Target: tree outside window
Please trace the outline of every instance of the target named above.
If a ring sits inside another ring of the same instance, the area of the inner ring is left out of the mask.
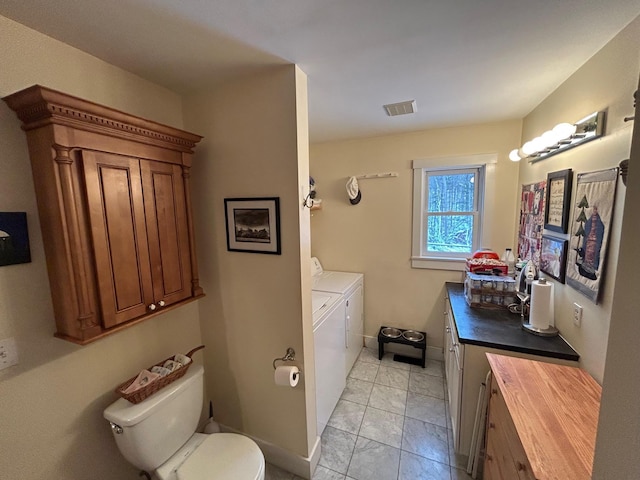
[[[458,166],[443,167],[437,165],[438,161],[434,159],[419,161],[414,159],[414,189],[412,253],[412,266],[416,268],[432,268],[454,270],[464,269],[464,261],[480,247],[486,170],[485,165],[495,161],[495,155],[487,154],[441,160],[450,164],[455,161],[464,162]],[[481,160],[474,164],[473,160]]]
[[[425,194],[423,252],[428,254],[433,253],[465,254],[466,257],[474,251],[474,234],[476,222],[478,215],[478,185],[479,169],[467,169],[458,171],[451,170],[443,171],[425,171]]]

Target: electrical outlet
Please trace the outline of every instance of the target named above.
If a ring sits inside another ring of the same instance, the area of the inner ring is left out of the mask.
[[[17,346],[14,338],[12,337],[0,341],[0,370],[4,369],[17,364],[18,362],[18,357]]]
[[[575,326],[580,327],[581,327],[583,308],[582,306],[574,302],[573,307],[573,322]]]

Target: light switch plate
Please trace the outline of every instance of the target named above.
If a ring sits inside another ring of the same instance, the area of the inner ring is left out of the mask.
[[[17,347],[15,338],[11,337],[0,341],[0,370],[4,369],[17,364],[18,362],[18,356]]]

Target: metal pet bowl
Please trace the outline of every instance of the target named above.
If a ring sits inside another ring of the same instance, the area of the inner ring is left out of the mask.
[[[407,330],[403,332],[402,331],[402,336],[407,340],[415,342],[419,342],[423,340],[424,339],[424,335],[420,332],[412,330]]]
[[[399,329],[391,327],[386,327],[381,330],[382,334],[387,337],[392,338],[399,338],[402,334],[402,333]]]

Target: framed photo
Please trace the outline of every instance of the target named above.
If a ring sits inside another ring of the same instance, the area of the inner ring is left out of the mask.
[[[281,254],[280,237],[279,197],[271,197],[269,198],[235,198],[225,199],[225,208],[227,247],[229,251],[247,252],[269,254]]]
[[[0,266],[27,263],[31,261],[26,212],[0,212]]]
[[[568,225],[569,205],[571,197],[572,177],[572,170],[569,169],[547,174],[547,186],[544,225],[545,229],[560,233],[567,233],[568,229]]]
[[[563,239],[546,235],[542,235],[542,242],[540,260],[540,270],[549,276],[563,283],[565,283],[567,249],[568,241]]]

